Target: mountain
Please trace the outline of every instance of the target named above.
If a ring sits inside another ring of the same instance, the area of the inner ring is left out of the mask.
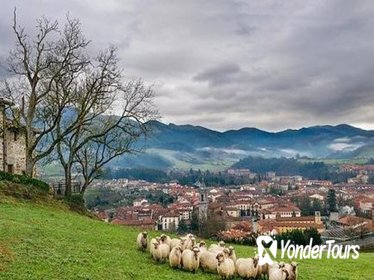
[[[346,124],[305,127],[298,129],[289,129],[278,132],[269,132],[250,127],[222,132],[216,131],[199,126],[167,124],[156,121],[148,122],[152,132],[146,139],[142,139],[138,144],[144,148],[145,153],[132,156],[126,155],[113,162],[112,166],[133,167],[145,167],[163,169],[177,168],[182,169],[195,168],[217,170],[224,170],[239,160],[247,156],[276,157],[293,157],[297,155],[315,158],[353,158],[357,157],[364,158],[368,155],[373,155],[374,145],[374,131],[363,130]]]

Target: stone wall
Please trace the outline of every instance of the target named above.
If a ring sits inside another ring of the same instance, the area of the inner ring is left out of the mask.
[[[5,171],[9,172],[9,165],[12,165],[13,173],[19,174],[23,174],[26,169],[26,147],[25,134],[22,129],[7,129],[5,133],[5,147],[6,158],[5,167]]]

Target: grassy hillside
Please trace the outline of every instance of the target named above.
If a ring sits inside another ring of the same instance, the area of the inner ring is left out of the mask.
[[[170,269],[167,264],[154,264],[147,253],[138,252],[135,248],[135,241],[138,229],[111,225],[70,211],[64,204],[52,201],[41,193],[29,189],[23,186],[0,182],[0,279],[109,279],[219,279],[217,275],[207,274],[199,272],[195,275],[187,272]],[[361,253],[359,260],[315,260],[299,261],[300,280],[313,279],[374,279],[373,253]],[[254,247],[236,246],[238,256],[249,256],[254,254]],[[8,191],[15,188],[16,192]],[[157,234],[152,232],[152,237]]]

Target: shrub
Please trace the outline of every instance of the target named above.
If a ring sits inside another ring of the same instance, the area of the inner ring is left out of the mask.
[[[31,185],[40,189],[47,192],[49,191],[49,185],[46,183],[40,180],[23,175],[7,173],[7,172],[0,171],[0,181],[2,180],[6,180],[12,182],[21,184],[26,185]]]
[[[322,244],[322,241],[321,236],[316,229],[310,228],[311,229],[307,229],[303,230],[299,229],[288,230],[285,232],[281,233],[276,236],[276,238],[278,242],[278,246],[280,249],[281,244],[281,240],[285,241],[290,240],[291,244],[300,245],[308,245],[310,241],[311,238],[313,238],[313,246]]]
[[[85,202],[83,196],[84,195],[78,194],[77,194],[69,196],[63,198],[67,203],[69,205],[70,209],[76,212],[86,214],[87,212],[87,210],[85,206]]]

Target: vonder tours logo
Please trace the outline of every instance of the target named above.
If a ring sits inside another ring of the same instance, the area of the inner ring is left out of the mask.
[[[349,258],[356,259],[359,257],[359,253],[360,245],[342,245],[334,244],[336,240],[330,240],[326,241],[326,244],[320,245],[313,245],[313,239],[310,239],[309,244],[305,246],[292,244],[290,240],[287,241],[281,240],[280,245],[281,258],[296,259],[294,258],[303,259],[321,259],[323,255],[323,252],[325,252],[326,258],[341,259],[347,259]],[[278,241],[267,235],[262,235],[264,236],[260,236],[256,239],[256,243],[258,247],[259,265],[267,264],[272,265],[274,260],[277,256]]]

